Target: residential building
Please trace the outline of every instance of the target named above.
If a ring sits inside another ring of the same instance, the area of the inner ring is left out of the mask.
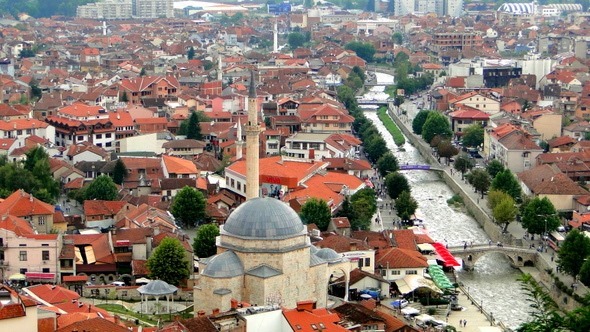
[[[180,158],[166,155],[162,155],[162,170],[166,178],[187,178],[196,179],[199,175],[198,171],[195,164],[190,160]]]
[[[450,113],[448,115],[451,125],[451,129],[455,135],[459,137],[463,135],[465,129],[474,124],[481,125],[483,129],[487,126],[487,122],[489,119],[489,114],[484,112],[477,109],[474,109],[468,106],[459,106],[457,110]]]
[[[348,114],[347,114],[345,110],[329,105],[324,105],[322,107],[310,110],[305,110],[299,109],[299,114],[301,121],[301,127],[302,131],[310,133],[352,133],[352,125],[354,118]]]
[[[163,146],[163,145],[171,141],[172,137],[168,132],[153,132],[152,133],[142,134],[135,136],[129,136],[118,139],[115,143],[115,152],[123,154],[129,154],[141,152],[148,154],[158,155],[167,152]]]
[[[122,90],[121,94],[125,93],[128,99],[131,104],[140,104],[143,98],[168,98],[172,96],[178,96],[180,85],[177,79],[172,76],[142,76],[135,78],[123,79],[120,83],[120,90]],[[154,1],[158,0],[139,0],[136,2],[141,3]],[[166,1],[171,2],[171,0],[163,0]]]
[[[115,221],[115,217],[127,202],[121,201],[87,200],[85,200],[83,204],[83,208],[85,219],[85,224],[86,228],[94,228],[107,229],[114,225]]]
[[[50,233],[53,228],[53,219],[55,210],[54,206],[46,203],[34,197],[30,194],[21,189],[14,192],[0,203],[0,215],[11,215],[22,218],[28,221],[33,229],[39,233],[46,234]]]
[[[482,39],[473,32],[442,32],[433,34],[433,40],[431,46],[434,51],[439,52],[442,50],[455,49],[459,50],[476,48],[482,46]]]
[[[16,273],[20,273],[25,275],[28,281],[43,282],[55,282],[59,281],[59,273],[58,254],[61,249],[61,234],[36,234],[34,230],[27,220],[9,214],[5,214],[0,221],[0,278],[7,280],[9,276]]]
[[[366,243],[361,240],[353,239],[349,237],[350,233],[350,223],[349,225],[348,235],[335,235],[323,234],[323,239],[313,244],[319,248],[329,248],[335,251],[343,257],[347,258],[350,262],[352,270],[357,268],[367,272],[374,273],[376,265],[375,264],[375,250]],[[332,218],[335,219],[343,219],[341,218]]]
[[[167,142],[162,145],[162,148],[166,150],[166,154],[172,156],[185,157],[189,157],[191,158],[202,153],[203,153],[206,143],[202,141],[198,141],[193,139],[185,139],[183,140],[172,140]]]
[[[78,17],[99,20],[105,19],[105,20],[128,19],[132,17],[133,13],[133,0],[101,0],[101,1],[78,6],[76,12]]]
[[[89,162],[100,161],[108,161],[110,157],[109,153],[105,150],[89,142],[84,141],[78,144],[74,144],[70,145],[66,153],[67,161],[72,164],[76,164],[83,161]]]
[[[493,115],[500,112],[500,102],[491,96],[485,95],[477,91],[473,91],[459,96],[455,98],[449,100],[449,104],[450,108],[454,110],[459,109],[459,106],[467,106],[471,109],[479,110],[488,114]]]
[[[34,119],[15,119],[11,120],[4,120],[0,121],[0,138],[7,139],[16,139],[18,147],[25,146],[25,142],[26,138],[35,135],[47,140],[52,143],[56,142],[56,129],[53,125]]]
[[[133,16],[139,18],[173,18],[174,16],[173,0],[133,0]]]
[[[488,158],[495,159],[501,162],[505,167],[509,169],[514,173],[518,173],[533,167],[537,156],[543,153],[543,149],[536,144],[530,137],[530,135],[510,124],[504,124],[494,128],[485,130],[484,135],[484,158]]]
[[[0,295],[2,299],[2,304],[0,307],[0,323],[3,329],[9,331],[39,331],[37,302],[29,297],[25,295],[20,294],[11,288],[5,285],[0,285]]]
[[[524,194],[540,198],[545,198],[549,199],[557,211],[573,211],[575,204],[575,197],[590,194],[557,168],[547,164],[537,166],[529,170],[517,174],[519,180]]]

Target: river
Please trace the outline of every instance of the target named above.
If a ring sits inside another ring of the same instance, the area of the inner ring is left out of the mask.
[[[470,272],[460,270],[457,274],[459,279],[465,286],[473,297],[483,304],[485,310],[493,313],[494,317],[510,327],[515,328],[529,318],[529,305],[517,279],[520,275],[520,271],[511,267],[507,258],[500,254],[490,253],[477,261],[474,271]],[[406,171],[405,174],[411,185],[413,197],[419,202],[419,208],[417,214],[424,220],[424,224],[431,238],[436,241],[447,242],[450,246],[457,245],[462,245],[465,241],[477,243],[487,243],[490,239],[475,219],[459,210],[452,208],[445,202],[454,195],[452,191],[434,172],[418,171]],[[374,111],[366,111],[365,115],[373,122],[386,141],[389,149],[393,151],[400,163],[425,164],[425,160],[413,146],[406,142],[404,146],[404,151],[399,151],[392,138],[380,121]],[[378,83],[384,80],[391,81],[391,75],[377,73]],[[371,89],[383,92],[384,86],[377,86]]]

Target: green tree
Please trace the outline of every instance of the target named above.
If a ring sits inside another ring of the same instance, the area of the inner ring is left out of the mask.
[[[176,238],[166,237],[159,244],[148,259],[146,265],[150,272],[150,278],[162,280],[172,285],[178,286],[182,280],[188,278],[190,274],[189,266],[189,262],[186,258],[186,251],[180,241]]]
[[[437,151],[439,156],[445,158],[446,163],[448,166],[449,162],[449,159],[454,156],[458,154],[459,150],[454,146],[452,144],[448,139],[445,139],[440,141],[437,145]]]
[[[24,58],[28,58],[35,57],[36,56],[35,52],[31,49],[22,49],[19,54],[19,56],[22,60]]]
[[[371,62],[373,61],[373,57],[376,51],[375,47],[370,43],[365,43],[358,41],[353,41],[351,42],[350,42],[345,45],[345,49],[354,51],[355,52],[357,56],[361,58],[367,62]]]
[[[418,207],[418,203],[411,195],[408,191],[402,191],[399,195],[395,202],[395,207],[398,215],[401,219],[405,221],[410,220],[411,216],[415,213]]]
[[[412,123],[412,129],[415,134],[420,135],[422,134],[422,129],[426,120],[427,119],[429,114],[434,111],[428,110],[420,110],[416,115],[413,120]]]
[[[392,39],[395,44],[400,45],[403,43],[403,36],[400,32],[396,32],[392,34]]]
[[[367,144],[365,144],[365,149],[367,153],[370,160],[372,161],[376,161],[384,154],[389,151],[383,138],[379,135],[375,135],[368,139],[363,141]]]
[[[468,180],[473,186],[475,190],[481,192],[481,198],[483,199],[485,193],[488,189],[490,185],[490,178],[488,173],[483,169],[474,169],[469,173]]]
[[[139,76],[141,77],[146,76],[147,73],[146,72],[145,68],[142,68],[140,71]]]
[[[585,259],[580,269],[579,276],[580,281],[586,286],[590,286],[590,260],[586,259]],[[588,327],[586,330],[590,330]]]
[[[492,189],[492,190],[489,191],[488,196],[487,203],[488,207],[492,210],[502,201],[509,198],[512,199],[512,197],[506,193],[502,191]]]
[[[491,178],[494,179],[498,173],[502,172],[505,168],[499,160],[495,159],[494,159],[490,161],[486,167],[487,172],[489,173]]]
[[[198,116],[196,112],[192,112],[190,116],[188,121],[187,132],[187,138],[190,139],[201,140],[202,138],[200,125]]]
[[[557,263],[561,270],[574,277],[580,273],[584,260],[590,256],[590,239],[581,232],[575,229],[570,231],[561,245],[559,250],[557,253]]]
[[[503,199],[493,208],[492,213],[495,221],[498,225],[503,226],[503,231],[506,232],[508,227],[509,223],[513,221],[518,213],[518,209],[516,205],[514,200],[509,195]]]
[[[351,224],[351,229],[356,230],[368,230],[370,226],[373,213],[371,213],[372,209],[373,211],[371,199],[365,197],[361,197],[363,198],[353,200],[351,203],[354,213],[355,218],[353,220],[349,220]]]
[[[562,317],[559,313],[559,307],[553,300],[550,295],[546,293],[544,287],[538,284],[534,278],[529,274],[523,274],[519,279],[521,284],[521,288],[525,293],[531,309],[530,314],[531,320],[520,325],[517,329],[518,332],[541,332],[564,331],[564,321]]]
[[[195,55],[195,50],[193,46],[191,46],[188,51],[187,53],[187,57],[189,61],[190,60],[194,59]]]
[[[430,143],[433,138],[437,135],[448,139],[452,137],[452,133],[448,119],[440,113],[436,112],[430,112],[422,128],[422,136],[425,142]]]
[[[207,221],[206,204],[206,200],[203,194],[199,190],[185,185],[175,196],[170,207],[170,211],[178,223],[184,227],[194,227]]]
[[[336,216],[339,217],[346,217],[350,221],[354,220],[356,218],[353,207],[352,206],[350,198],[346,196],[339,211],[337,212]]]
[[[473,147],[478,147],[483,144],[484,138],[484,129],[479,123],[475,123],[466,128],[463,132],[462,141],[464,146]]]
[[[129,99],[126,91],[122,91],[124,92],[122,93],[120,98],[120,102],[127,103],[129,102]]]
[[[39,88],[38,83],[35,79],[32,79],[29,83],[29,85],[31,89],[30,96],[32,100],[37,101],[41,99],[42,95],[42,90]]]
[[[497,173],[493,180],[491,184],[491,189],[495,190],[499,190],[504,192],[510,195],[515,201],[519,201],[522,195],[522,191],[520,185],[518,181],[514,175],[508,168],[503,171]]]
[[[384,177],[389,173],[397,171],[399,168],[398,161],[396,157],[390,152],[387,152],[384,154],[378,159],[377,164],[378,169],[380,174]]]
[[[466,154],[464,153],[460,153],[455,159],[454,166],[453,164],[454,169],[460,172],[462,176],[462,180],[463,179],[466,172],[474,167],[474,163],[472,159]]]
[[[116,161],[115,166],[113,172],[113,182],[119,185],[123,185],[122,184],[124,180],[128,175],[128,171],[123,161],[120,158]]]
[[[95,179],[85,188],[84,193],[84,200],[103,200],[112,201],[117,200],[118,194],[118,190],[116,185],[111,177],[107,175],[100,175]]]
[[[398,172],[394,172],[396,173],[391,173],[386,176],[384,182],[387,189],[388,195],[393,199],[397,199],[403,191],[411,192],[411,188],[407,179],[404,175]]]
[[[301,209],[300,215],[301,219],[304,224],[308,224],[315,223],[319,229],[323,231],[327,230],[329,224],[332,217],[330,208],[325,200],[314,198],[309,198],[304,204]]]
[[[288,43],[291,49],[294,50],[304,45],[306,37],[301,33],[297,32],[293,32],[288,35]]]
[[[543,198],[535,197],[527,203],[522,214],[522,220],[521,218],[522,225],[530,234],[542,234],[546,232],[551,232],[557,229],[560,225],[560,221],[555,209],[550,200],[546,197]]]
[[[199,226],[196,232],[196,236],[193,242],[193,246],[194,252],[197,257],[202,258],[213,256],[217,253],[216,241],[216,237],[220,234],[219,228],[215,223],[210,223]]]

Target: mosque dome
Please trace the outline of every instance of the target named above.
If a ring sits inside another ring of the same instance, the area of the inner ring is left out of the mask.
[[[215,278],[228,278],[243,275],[244,271],[243,265],[238,256],[234,252],[230,251],[227,251],[220,254],[214,256],[208,260],[205,268],[202,272],[202,276],[203,275]]]
[[[290,207],[277,199],[268,198],[255,198],[247,201],[234,210],[230,215],[223,226],[223,230],[229,234],[239,237],[254,238],[266,238],[270,239],[283,238],[287,238],[301,234],[304,229],[304,226],[298,214]]]
[[[340,261],[343,257],[332,249],[328,248],[323,248],[318,250],[315,254],[318,257],[327,262],[332,263]]]

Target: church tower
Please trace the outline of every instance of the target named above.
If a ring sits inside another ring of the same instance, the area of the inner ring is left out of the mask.
[[[254,71],[251,72],[248,100],[248,122],[245,127],[246,135],[246,167],[246,200],[259,197],[259,136],[261,129],[258,120],[258,112],[254,74]]]

